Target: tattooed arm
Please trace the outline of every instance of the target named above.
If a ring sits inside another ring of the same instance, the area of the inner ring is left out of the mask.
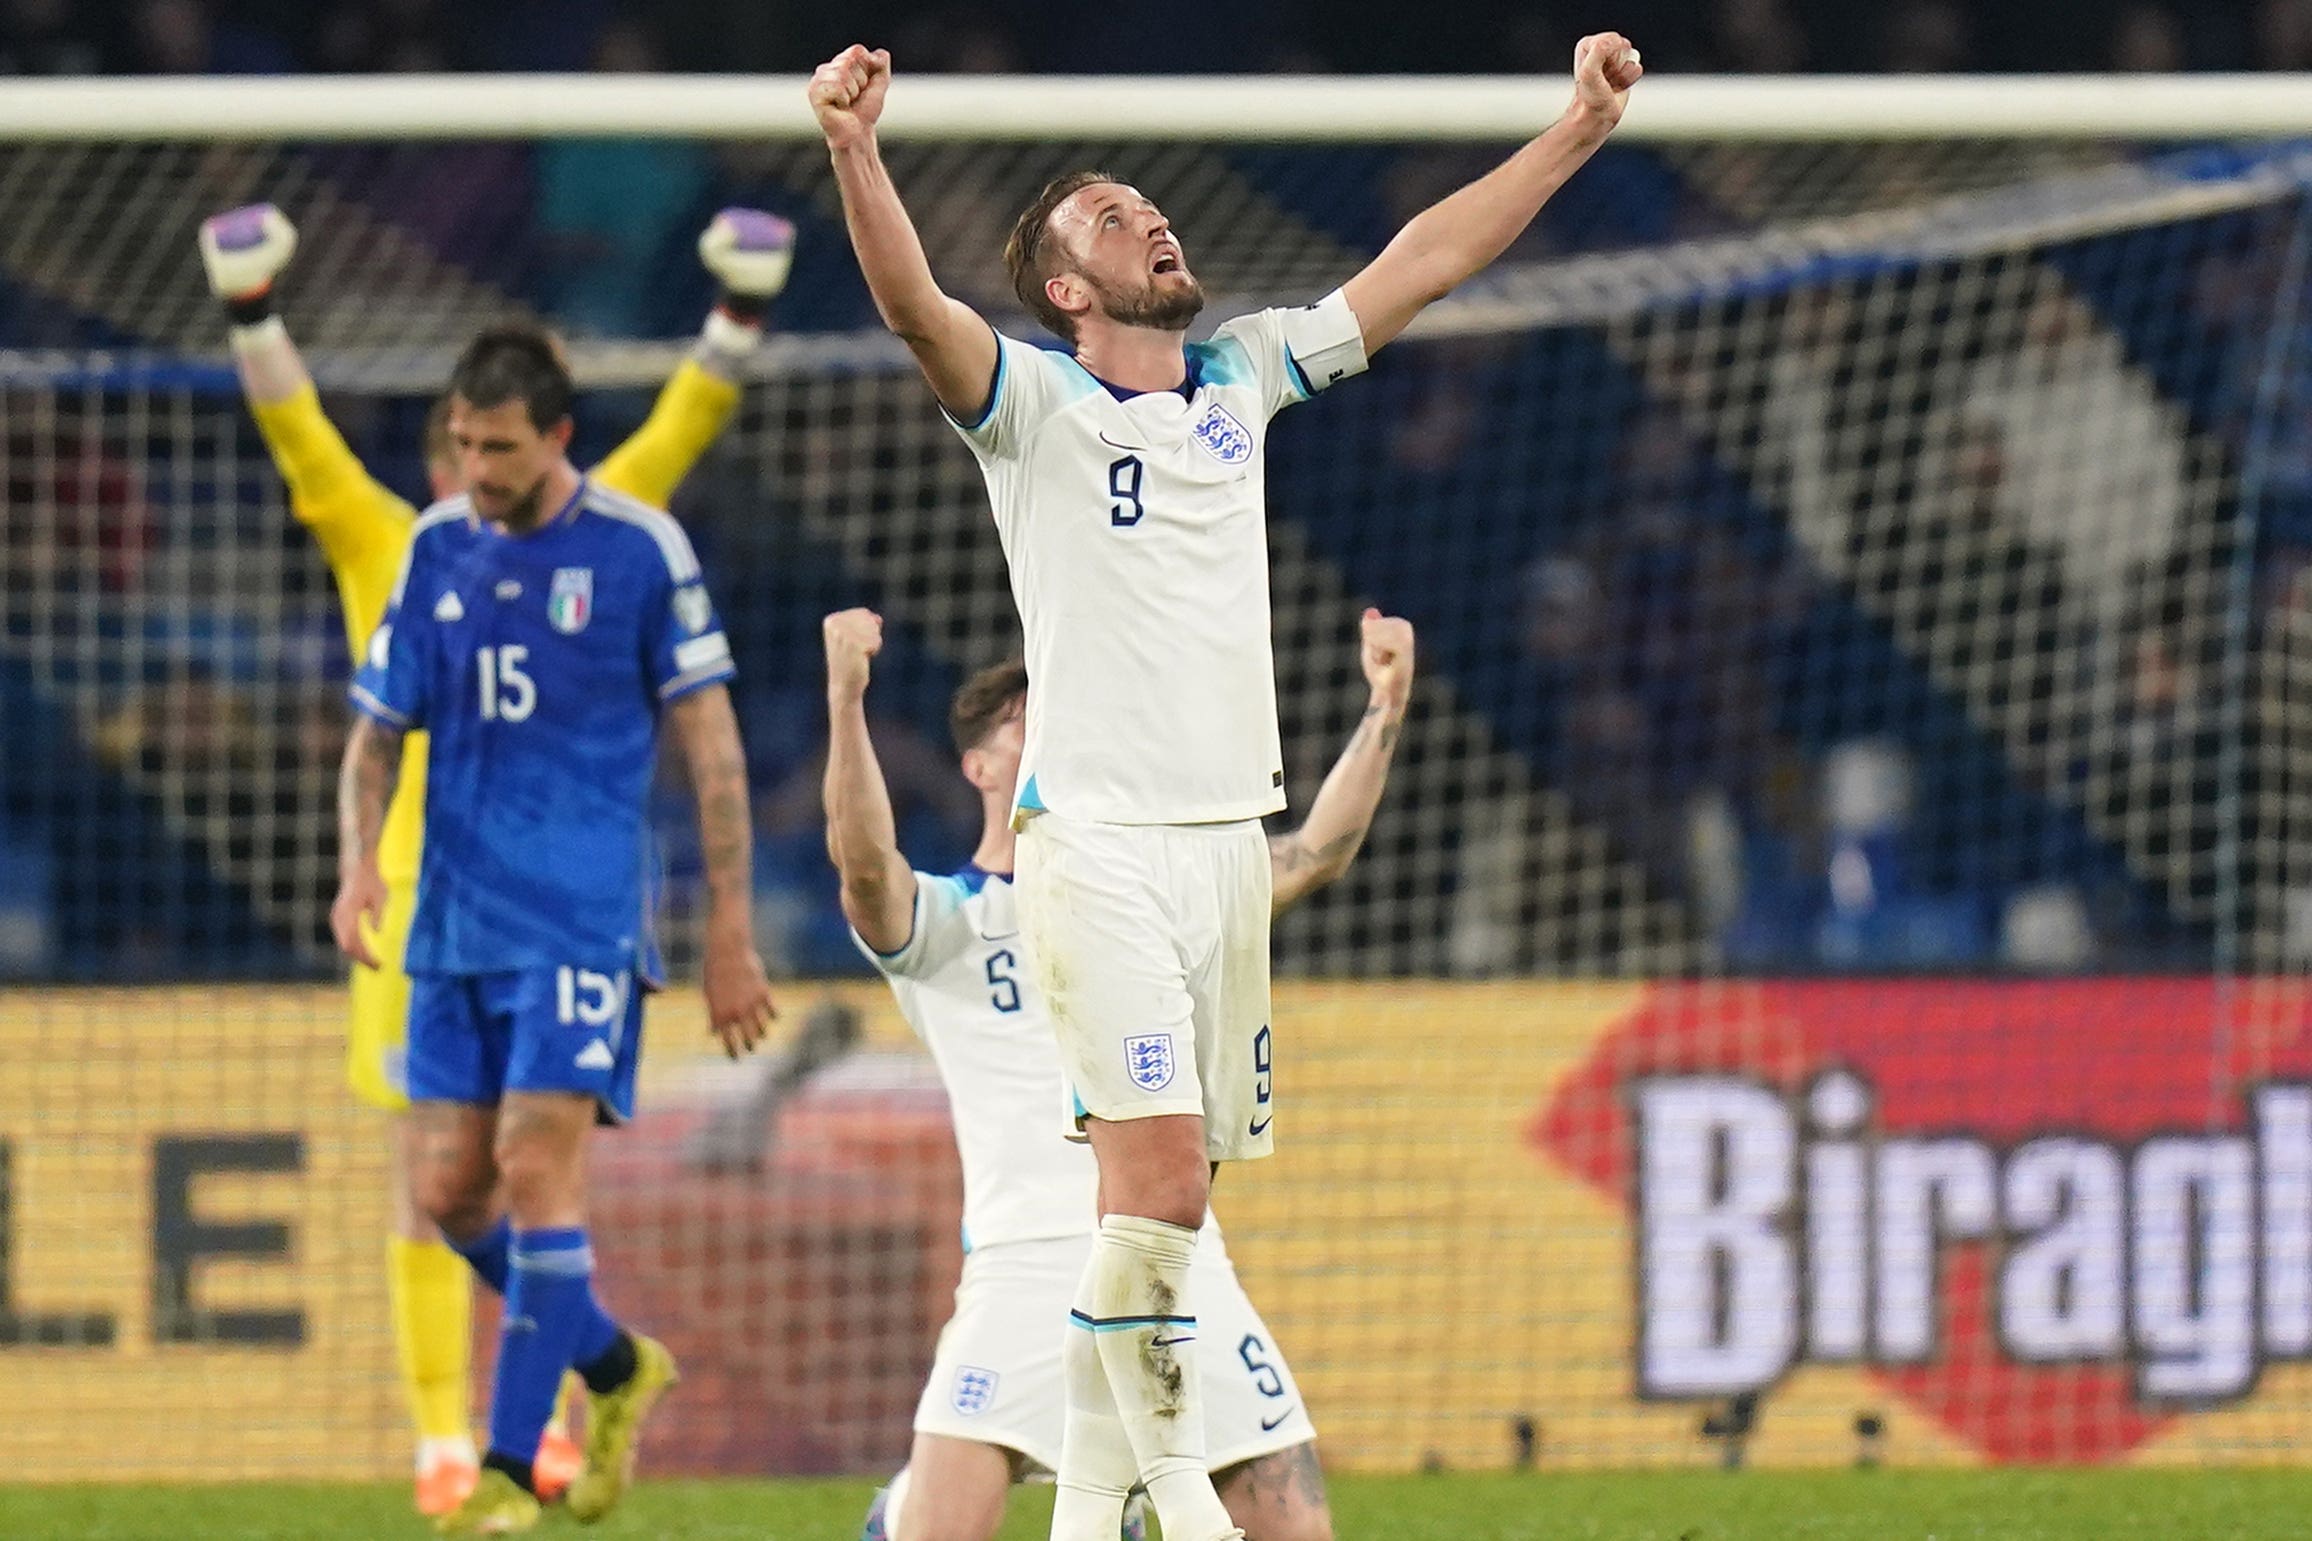
[[[1331,1536],[1333,1531],[1325,1479],[1314,1443],[1304,1443],[1213,1472],[1214,1484],[1232,1519],[1250,1536]],[[1293,1409],[1289,1405],[1277,1414],[1279,1422]]]
[[[703,984],[713,1029],[733,1058],[759,1044],[775,1012],[767,979],[753,940],[751,860],[753,839],[744,753],[727,689],[716,684],[681,697],[668,709],[668,720],[688,768],[698,807],[700,842],[709,892]]]
[[[378,870],[377,849],[387,811],[398,783],[404,732],[368,715],[357,715],[341,767],[338,795],[340,888],[331,908],[331,925],[338,947],[355,962],[373,969],[381,966],[363,932],[364,924],[373,932],[381,922],[388,892]]]
[[[1346,872],[1366,836],[1384,788],[1409,699],[1414,669],[1414,633],[1408,621],[1369,609],[1363,615],[1360,660],[1371,689],[1370,701],[1355,733],[1325,779],[1304,823],[1290,833],[1272,838],[1273,913],[1279,913]]]

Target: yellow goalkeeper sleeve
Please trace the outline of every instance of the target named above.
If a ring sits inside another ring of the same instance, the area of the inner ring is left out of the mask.
[[[316,388],[309,384],[279,402],[251,403],[252,415],[289,492],[292,512],[316,537],[338,588],[351,656],[357,660],[384,616],[408,544],[416,510],[370,474],[322,410]],[[405,740],[401,773],[380,842],[379,869],[388,885],[415,883],[419,861],[426,761],[424,735],[412,733]]]
[[[662,509],[733,415],[741,397],[740,387],[707,371],[695,360],[685,360],[660,392],[646,421],[593,471],[596,479],[607,487]]]
[[[349,642],[356,658],[383,617],[415,520],[414,508],[371,476],[324,413],[315,389],[309,385],[281,401],[252,404],[252,415],[289,490],[292,512],[316,537],[339,588]]]

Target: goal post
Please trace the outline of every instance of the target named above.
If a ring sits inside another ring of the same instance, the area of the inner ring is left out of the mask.
[[[203,77],[19,81],[0,108],[0,138],[11,141],[199,138],[214,141],[616,137],[817,140],[800,76],[467,74],[360,77]],[[2293,135],[2312,129],[2312,76],[2282,74],[1656,77],[1649,78],[1616,136],[1629,143],[1962,139],[2238,140]],[[893,96],[881,136],[975,142],[1115,138],[1194,142],[1385,142],[1522,139],[1548,125],[1569,84],[1562,76],[991,76],[912,74]]]
[[[1432,309],[1362,377],[1280,417],[1267,464],[1279,696],[1293,806],[1302,810],[1363,708],[1355,618],[1370,603],[1414,620],[1422,674],[1386,801],[1355,868],[1276,929],[1279,1157],[1221,1182],[1230,1245],[1340,1468],[2283,1461],[2312,1437],[2312,824],[2312,87],[2299,77],[1754,79],[1646,79],[1620,132],[1498,265]],[[417,429],[463,339],[510,314],[560,327],[581,382],[580,456],[598,459],[638,422],[712,297],[689,245],[715,207],[761,202],[797,220],[803,245],[731,427],[676,497],[730,630],[757,805],[759,937],[813,1050],[765,1068],[712,1062],[691,984],[700,877],[680,791],[657,796],[677,986],[655,1006],[640,1120],[600,1144],[597,1243],[612,1304],[674,1343],[690,1370],[647,1466],[688,1472],[877,1471],[898,1461],[957,1262],[958,1185],[937,1081],[843,935],[816,821],[820,614],[872,603],[889,627],[874,692],[910,855],[960,866],[974,833],[943,767],[946,693],[1016,644],[1016,618],[977,467],[865,300],[799,78],[468,77],[18,82],[0,102],[0,1055],[0,1349],[33,1413],[28,1470],[53,1479],[393,1476],[408,1459],[382,1299],[385,1129],[342,1089],[342,989],[326,933],[346,651],[329,577],[248,420],[192,241],[205,214],[267,199],[302,229],[279,305],[348,441],[383,482],[422,501]],[[1551,120],[1569,89],[1559,78],[1020,79],[912,76],[900,59],[885,150],[945,286],[1024,338],[998,255],[1011,216],[1056,172],[1108,165],[1166,208],[1221,318],[1338,286],[1408,218]]]

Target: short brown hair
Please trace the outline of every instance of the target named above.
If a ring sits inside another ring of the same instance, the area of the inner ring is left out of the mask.
[[[1004,260],[1015,294],[1025,308],[1051,331],[1073,344],[1076,340],[1076,320],[1051,302],[1045,286],[1057,268],[1049,259],[1050,220],[1059,205],[1087,186],[1121,180],[1105,170],[1081,170],[1067,173],[1048,182],[1016,222],[1005,246]]]
[[[957,753],[965,753],[981,745],[1009,713],[1014,702],[1024,699],[1030,682],[1023,659],[1014,657],[982,669],[968,678],[953,697],[948,720]]]
[[[461,397],[472,407],[487,410],[514,401],[522,402],[530,424],[543,433],[571,415],[575,389],[559,341],[541,327],[525,323],[505,323],[482,330],[468,345],[453,370],[447,394]]]
[[[434,400],[428,411],[423,430],[421,445],[423,459],[428,466],[454,463],[456,457],[448,426],[451,404],[451,397],[446,393]]]

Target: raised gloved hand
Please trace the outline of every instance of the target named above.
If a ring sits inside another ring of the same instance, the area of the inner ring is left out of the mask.
[[[730,294],[760,303],[782,292],[791,269],[796,232],[792,222],[764,211],[737,207],[721,210],[701,235],[698,246],[701,260]]]
[[[198,245],[212,292],[227,302],[245,301],[265,295],[296,252],[297,230],[278,208],[269,204],[253,204],[214,215],[201,224]]]

